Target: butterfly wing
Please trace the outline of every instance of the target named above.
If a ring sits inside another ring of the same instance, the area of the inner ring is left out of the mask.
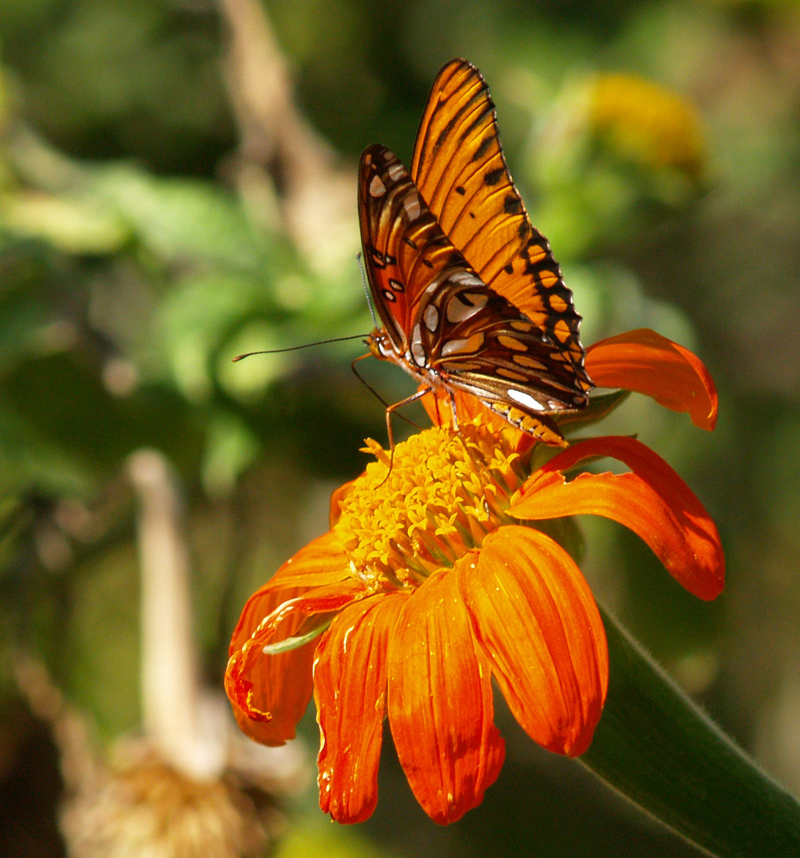
[[[587,397],[561,347],[504,297],[487,286],[442,229],[399,160],[386,148],[375,144],[366,149],[361,158],[359,180],[359,208],[364,258],[371,293],[386,333],[375,336],[382,356],[394,361],[422,382],[472,394],[517,427],[550,443],[563,444],[560,433],[548,413],[582,408]]]
[[[359,211],[363,256],[372,298],[392,347],[400,361],[410,356],[414,326],[424,308],[426,290],[435,288],[453,251],[452,246],[438,227],[436,220],[420,196],[407,171],[397,157],[377,143],[365,149],[361,157],[359,175]]]
[[[510,176],[499,139],[495,109],[487,85],[477,69],[461,58],[446,64],[435,81],[418,132],[410,175],[449,240],[458,248],[484,282],[522,310],[541,331],[560,346],[583,392],[592,388],[584,369],[584,352],[579,339],[580,316],[575,311],[570,290],[564,284],[559,267],[544,236],[532,226],[522,200]]]

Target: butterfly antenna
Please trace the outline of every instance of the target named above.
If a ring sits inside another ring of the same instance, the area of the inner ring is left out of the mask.
[[[357,258],[361,272],[362,278],[362,283],[366,297],[368,306],[375,328],[379,328],[380,326],[375,313],[369,288],[366,271],[362,261],[363,257],[359,251]]]
[[[457,407],[455,398],[454,394],[452,390],[448,389],[449,396],[452,414],[452,422],[453,428],[456,433],[459,433],[459,427],[457,413]]]
[[[231,360],[237,362],[252,355],[267,354],[275,354],[293,351],[331,343],[340,342],[358,339],[363,340],[369,336],[368,334],[356,335],[332,338],[296,346],[277,349],[255,351],[238,355]]]

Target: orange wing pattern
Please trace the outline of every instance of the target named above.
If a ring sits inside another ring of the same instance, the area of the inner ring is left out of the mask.
[[[411,174],[391,152],[376,143],[362,154],[359,177],[359,213],[365,265],[371,293],[383,327],[371,335],[368,345],[375,356],[394,361],[428,389],[447,389],[454,405],[454,391],[466,393],[529,435],[549,444],[566,444],[551,415],[584,409],[592,383],[584,371],[584,352],[579,340],[579,318],[545,238],[531,226],[521,199],[511,180],[499,141],[494,108],[485,81],[469,63],[457,59],[443,68],[434,84],[419,131]]]
[[[450,241],[460,250],[485,283],[521,309],[539,328],[562,346],[565,359],[571,362],[577,374],[588,383],[583,366],[584,352],[579,340],[580,317],[574,310],[571,292],[565,285],[546,238],[531,225],[526,209],[508,171],[499,137],[495,108],[485,81],[476,68],[461,58],[447,63],[435,80],[418,132],[410,175]]]

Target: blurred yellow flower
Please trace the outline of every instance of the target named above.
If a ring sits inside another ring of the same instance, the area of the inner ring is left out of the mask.
[[[703,172],[706,157],[704,137],[699,116],[690,101],[658,84],[635,75],[616,73],[595,76],[589,84],[589,121],[596,134],[619,154],[645,167],[659,169],[670,168],[679,170],[695,181]]]

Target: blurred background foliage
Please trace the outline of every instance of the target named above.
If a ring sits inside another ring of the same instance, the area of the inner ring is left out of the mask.
[[[136,451],[155,450],[166,469],[162,489],[182,497],[174,522],[189,572],[195,653],[203,688],[219,694],[229,636],[246,597],[303,543],[326,529],[328,493],[364,468],[363,437],[385,440],[383,408],[349,372],[358,343],[335,344],[232,364],[229,358],[246,350],[292,346],[371,330],[358,267],[355,168],[363,147],[381,141],[409,162],[417,124],[436,71],[455,55],[476,63],[492,86],[508,160],[535,224],[547,234],[583,317],[583,342],[647,325],[697,351],[720,388],[720,421],[712,436],[635,395],[614,417],[607,431],[636,432],[682,474],[717,519],[728,557],[728,587],[714,604],[701,604],[679,589],[638,541],[607,522],[585,521],[585,569],[601,598],[735,737],[790,789],[800,792],[800,408],[800,240],[800,8],[790,0],[648,0],[641,2],[437,0],[217,0],[0,0],[0,853],[44,856],[74,855],[101,855],[57,827],[57,807],[84,788],[65,760],[71,747],[66,714],[85,726],[82,754],[96,754],[101,770],[122,737],[148,731],[140,692],[143,495],[133,464]],[[317,736],[312,712],[301,727],[306,753],[282,786],[246,778],[229,759],[224,777],[237,779],[236,808],[270,806],[263,839],[197,854],[382,855],[690,856],[697,853],[617,800],[573,763],[540,753],[501,709],[509,761],[482,806],[453,827],[438,830],[415,805],[387,740],[376,816],[356,830],[329,825],[317,810],[312,771]],[[401,371],[371,362],[362,372],[389,402],[411,391]]]

